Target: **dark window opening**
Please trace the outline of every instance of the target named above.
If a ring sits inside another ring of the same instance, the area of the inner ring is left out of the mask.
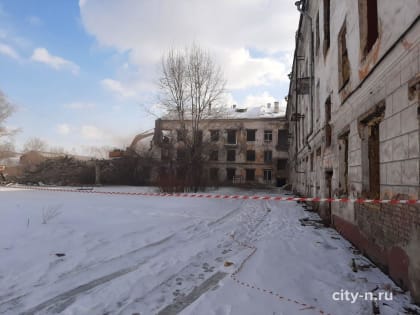
[[[281,150],[287,150],[288,148],[288,130],[278,130],[278,148]]]
[[[331,97],[328,97],[325,103],[325,115],[326,119],[325,132],[325,143],[326,147],[329,147],[331,145],[332,139],[332,129],[330,124],[331,118]]]
[[[314,171],[314,153],[312,153],[310,157],[310,171]]]
[[[236,151],[234,150],[227,150],[227,161],[235,161],[236,159]]]
[[[238,143],[236,141],[236,130],[227,130],[227,143],[230,144],[234,144]]]
[[[255,151],[253,150],[247,150],[246,154],[247,156],[247,161],[255,161]]]
[[[330,124],[326,124],[325,129],[325,143],[326,147],[330,147],[331,146],[332,138],[332,129]]]
[[[272,130],[265,130],[264,133],[264,141],[267,142],[271,142],[272,140]]]
[[[280,170],[285,170],[287,166],[287,159],[278,159],[277,164],[277,169]]]
[[[228,181],[232,181],[235,176],[236,170],[235,168],[227,168],[226,171],[226,177]]]
[[[378,13],[377,0],[359,0],[359,14],[360,36],[360,43],[362,52],[364,57],[369,53],[378,38]]]
[[[272,178],[272,170],[270,169],[264,169],[264,181],[268,181],[271,182]]]
[[[210,153],[210,160],[213,161],[218,161],[218,151],[216,150],[212,151]]]
[[[315,33],[316,31],[316,54],[318,57],[320,45],[320,38],[319,21],[319,13],[318,11],[316,18]]]
[[[255,179],[255,169],[246,169],[246,181],[254,181]]]
[[[340,195],[347,195],[348,191],[348,155],[349,137],[349,133],[345,133],[347,134],[341,136],[339,139],[339,185]]]
[[[264,162],[268,163],[272,162],[272,151],[264,151]]]
[[[324,51],[324,55],[325,57],[327,53],[330,46],[330,0],[325,0],[323,1],[323,5],[324,13],[323,11],[324,31],[324,45],[323,49]]]
[[[350,78],[350,66],[346,41],[346,21],[344,21],[343,27],[342,27],[338,37],[339,43],[339,59],[338,57],[339,63],[339,84],[341,90],[348,82]]]
[[[216,142],[219,141],[219,130],[210,130],[210,139],[212,142]]]
[[[380,161],[379,156],[380,158],[379,143],[380,145],[379,138],[379,124],[374,124],[376,125],[371,126],[370,135],[368,139],[368,148],[369,170],[369,198],[379,199],[380,195]]]
[[[377,0],[371,0],[367,1],[367,20],[368,24],[367,35],[367,40],[365,48],[365,52],[368,52],[376,41],[378,37],[378,17],[377,4]]]
[[[255,141],[256,139],[256,130],[254,129],[247,129],[246,132],[247,137],[247,141]]]
[[[328,124],[331,120],[331,97],[329,96],[326,101],[325,104],[325,117],[326,117],[325,119],[327,123],[328,121]]]

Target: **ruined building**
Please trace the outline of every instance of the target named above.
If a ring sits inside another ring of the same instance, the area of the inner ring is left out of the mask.
[[[419,99],[420,91],[419,54],[420,26],[419,22],[420,4],[419,0],[359,0],[349,1],[327,0],[296,1],[301,14],[296,39],[296,44],[287,105],[287,117],[291,139],[289,148],[290,160],[289,176],[295,192],[307,196],[382,199],[420,199],[419,173],[419,122],[420,110]],[[416,301],[420,302],[420,204],[361,204],[348,202],[318,205],[321,216],[381,267],[402,287],[410,290]]]
[[[199,130],[203,145],[204,174],[209,184],[237,184],[241,183],[283,186],[287,182],[288,136],[287,123],[284,115],[279,112],[279,103],[275,102],[273,107],[269,104],[263,108],[241,109],[234,107],[226,117],[220,117],[212,119],[205,119],[200,122]],[[185,137],[180,131],[180,122],[175,119],[157,119],[156,123],[153,144],[154,157],[162,162],[160,172],[166,173],[170,167],[176,167],[177,161],[183,160],[183,149]],[[155,173],[155,177],[159,175]]]

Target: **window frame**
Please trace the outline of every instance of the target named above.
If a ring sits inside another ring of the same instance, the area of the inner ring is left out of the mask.
[[[229,149],[225,152],[227,152],[226,155],[226,161],[229,162],[235,162],[236,160],[236,150],[234,149]],[[233,159],[229,159],[232,157],[231,152],[233,152]]]
[[[253,168],[249,168],[245,169],[245,180],[249,182],[251,181],[255,181],[255,169]],[[249,178],[249,175],[252,174],[251,178]]]
[[[246,161],[249,162],[255,162],[256,160],[256,151],[254,150],[247,150],[246,153]]]
[[[264,130],[264,142],[267,143],[272,142],[273,136],[273,131],[271,130]],[[267,139],[268,138],[270,139]]]
[[[227,129],[227,132],[226,143],[232,145],[236,145],[237,143],[237,130],[235,129]],[[235,141],[233,142],[230,141],[230,138],[233,133],[234,135],[234,137]]]
[[[246,129],[246,141],[249,142],[255,142],[256,140],[256,135],[257,129]],[[251,135],[253,136],[250,138],[254,138],[253,139],[249,139]]]

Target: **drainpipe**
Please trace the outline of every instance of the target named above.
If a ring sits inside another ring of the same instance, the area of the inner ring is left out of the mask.
[[[310,73],[310,109],[311,115],[310,130],[307,136],[306,137],[306,143],[310,151],[311,149],[309,145],[309,137],[312,135],[314,127],[313,106],[314,96],[313,98],[314,82],[314,42],[313,25],[313,21],[312,23],[313,18],[305,11],[303,10],[301,6],[302,6],[304,0],[294,2],[298,11],[309,20],[310,28],[311,32],[310,41]]]

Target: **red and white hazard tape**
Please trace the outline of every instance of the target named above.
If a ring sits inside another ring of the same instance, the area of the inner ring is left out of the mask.
[[[274,292],[274,291],[262,288],[250,283],[245,282],[238,279],[237,275],[242,269],[246,262],[254,255],[257,250],[257,247],[253,245],[238,241],[233,235],[230,235],[233,241],[241,246],[252,250],[250,253],[242,262],[239,266],[230,276],[233,281],[242,286],[256,290],[272,296],[279,299],[280,301],[285,302],[293,303],[303,308],[299,309],[302,310],[312,309],[318,313],[324,315],[332,315],[323,310],[316,307],[312,305],[298,301],[294,299],[288,298],[279,294]]]
[[[196,198],[225,199],[252,200],[290,201],[307,202],[350,203],[356,203],[363,204],[367,203],[376,204],[407,204],[409,205],[420,204],[420,200],[414,199],[400,200],[402,199],[369,199],[359,198],[355,199],[349,198],[329,198],[307,197],[295,197],[275,196],[243,195],[206,194],[182,193],[162,193],[140,192],[129,192],[107,191],[83,190],[63,188],[54,188],[27,186],[7,186],[10,188],[17,188],[33,190],[37,190],[59,192],[71,192],[75,193],[98,194],[120,195],[141,196],[164,197],[173,197]]]

